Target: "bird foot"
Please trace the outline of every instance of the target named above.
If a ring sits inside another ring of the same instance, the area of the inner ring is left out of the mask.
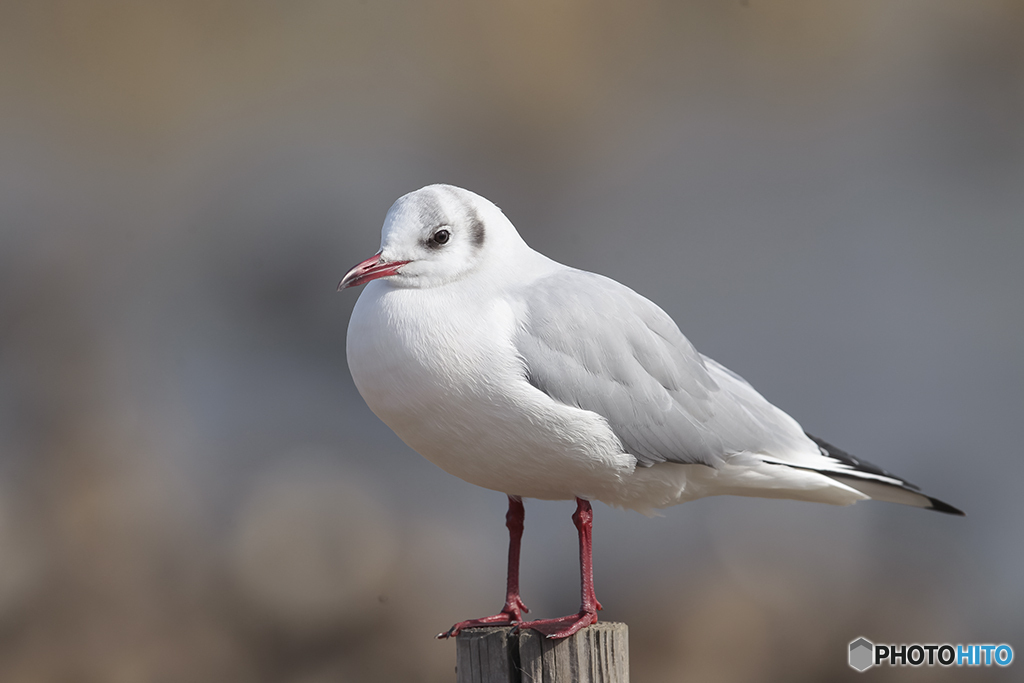
[[[561,639],[572,635],[581,629],[596,623],[598,619],[596,611],[582,610],[579,613],[558,618],[529,621],[519,623],[517,629],[529,628],[538,631],[550,639]]]
[[[458,622],[447,631],[437,634],[436,639],[444,639],[456,636],[463,630],[469,628],[506,626],[522,624],[522,612],[529,612],[528,607],[516,596],[513,601],[508,602],[500,613],[486,617]]]

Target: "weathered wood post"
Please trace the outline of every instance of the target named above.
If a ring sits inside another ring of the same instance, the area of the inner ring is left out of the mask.
[[[466,629],[456,637],[457,659],[456,665],[457,683],[629,683],[628,644],[628,629],[625,623],[600,622],[577,632],[571,637],[559,640],[551,640],[528,628],[512,635],[512,627],[499,627]]]

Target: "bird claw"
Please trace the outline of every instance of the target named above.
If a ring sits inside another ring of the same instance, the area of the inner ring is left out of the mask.
[[[516,625],[515,632],[528,627],[544,635],[549,639],[560,639],[568,637],[585,627],[595,624],[599,620],[595,611],[583,610],[578,613],[558,618],[522,622]]]
[[[520,599],[516,598],[514,604],[508,605],[498,614],[487,617],[459,622],[452,626],[448,631],[440,633],[435,637],[438,639],[445,639],[456,636],[463,630],[469,628],[512,626],[517,628],[522,621],[521,613],[529,611]]]

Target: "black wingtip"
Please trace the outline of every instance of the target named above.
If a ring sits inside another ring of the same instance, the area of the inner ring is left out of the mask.
[[[965,517],[966,513],[944,502],[934,498],[928,497],[931,504],[930,509],[943,513]]]
[[[813,435],[805,432],[806,436],[815,442],[822,454],[846,465],[854,470],[887,477],[901,482],[902,486],[914,491],[920,490],[917,486],[874,464],[856,457]]]
[[[821,439],[805,432],[806,436],[816,443],[823,454],[847,465],[856,471],[885,476],[901,483],[896,488],[902,488],[921,495],[918,487],[895,475],[873,464],[855,457]],[[931,505],[928,509],[947,514],[966,517],[966,513],[944,502],[925,495]],[[834,478],[839,478],[843,475],[838,473],[828,472],[826,474]],[[885,482],[877,482],[888,485],[892,485]],[[852,473],[846,476],[851,477]]]

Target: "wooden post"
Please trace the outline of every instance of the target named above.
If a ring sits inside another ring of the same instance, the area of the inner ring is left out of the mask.
[[[624,623],[600,622],[577,632],[571,637],[559,640],[551,640],[533,630],[525,629],[513,636],[511,627],[474,628],[462,631],[457,638],[457,683],[628,683],[628,628]]]

